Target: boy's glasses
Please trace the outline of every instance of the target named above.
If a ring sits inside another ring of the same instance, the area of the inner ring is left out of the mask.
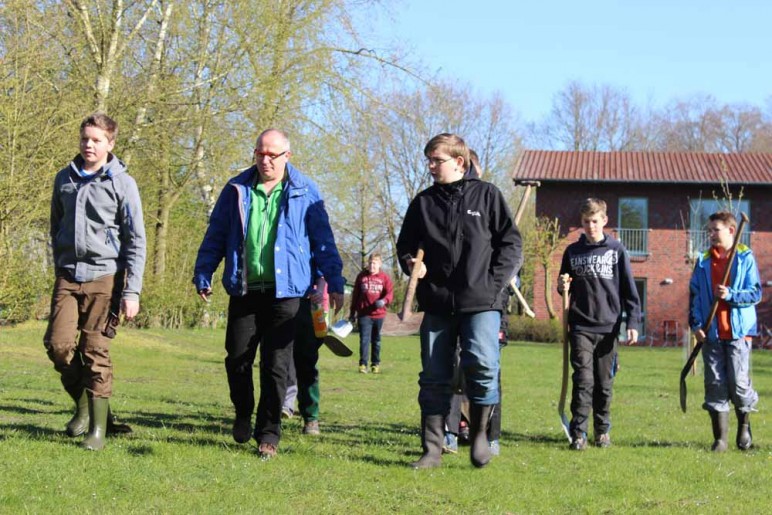
[[[277,154],[266,152],[257,152],[256,150],[256,154],[260,160],[266,157],[267,157],[272,161],[286,154],[289,151],[280,152],[282,153]]]
[[[434,166],[438,166],[454,158],[450,157],[444,159],[427,157],[425,160],[427,166],[430,167]]]

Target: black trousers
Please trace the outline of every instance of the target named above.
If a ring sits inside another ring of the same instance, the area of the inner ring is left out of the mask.
[[[237,418],[251,418],[255,405],[253,375],[253,365],[259,345],[260,353],[260,393],[255,426],[255,439],[260,443],[270,443],[278,446],[281,434],[281,409],[287,386],[288,365],[293,358],[292,352],[295,333],[295,321],[300,302],[300,298],[276,299],[274,290],[249,292],[245,297],[230,297],[225,347],[227,354],[225,361],[231,400],[234,406]]]
[[[589,414],[592,408],[595,437],[607,432],[611,429],[610,411],[617,354],[617,332],[606,333],[570,332],[570,357],[573,373],[573,385],[571,406],[572,418],[570,426],[571,437],[583,437],[587,434]]]

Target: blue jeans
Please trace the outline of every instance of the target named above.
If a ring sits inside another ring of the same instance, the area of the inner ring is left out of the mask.
[[[749,412],[754,409],[758,401],[758,394],[752,387],[749,374],[751,343],[743,338],[736,340],[705,341],[703,349],[705,400],[703,408],[709,411],[718,412],[727,412],[731,410],[729,404],[730,398],[736,409],[742,412]]]
[[[384,320],[383,318],[373,318],[365,316],[358,318],[359,329],[360,333],[360,365],[367,365],[370,354],[370,348],[372,345],[372,355],[371,364],[374,366],[380,364],[381,330]]]
[[[471,403],[481,405],[493,405],[499,403],[498,377],[500,352],[498,337],[501,315],[499,311],[485,311],[483,312],[441,316],[425,313],[420,330],[422,370],[419,376],[419,404],[423,415],[448,415],[450,408],[454,362],[454,354],[457,342],[460,346],[460,366],[464,373],[466,382],[466,393]]]

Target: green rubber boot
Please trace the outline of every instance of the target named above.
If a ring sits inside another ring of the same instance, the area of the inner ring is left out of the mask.
[[[444,440],[445,418],[443,415],[424,415],[422,418],[422,439],[423,455],[416,461],[410,464],[413,469],[423,469],[440,467],[442,458],[442,445]]]
[[[738,423],[738,427],[736,439],[736,444],[739,449],[744,451],[750,449],[752,445],[752,436],[750,426],[750,412],[743,412],[735,409]]]
[[[105,398],[89,398],[90,431],[85,440],[81,443],[81,447],[87,450],[93,450],[97,451],[103,449],[105,445],[105,438],[107,422],[107,416],[109,409],[109,399]]]
[[[470,403],[470,437],[471,441],[470,458],[473,465],[477,468],[482,468],[490,462],[492,456],[487,437],[487,429],[492,412],[492,405],[481,405]]]
[[[66,426],[66,434],[71,437],[76,437],[85,433],[89,428],[89,413],[88,396],[86,390],[84,389],[79,397],[75,398],[75,413]]]
[[[709,411],[711,419],[714,438],[714,442],[711,448],[711,452],[722,453],[728,449],[728,424],[729,412],[719,412]]]

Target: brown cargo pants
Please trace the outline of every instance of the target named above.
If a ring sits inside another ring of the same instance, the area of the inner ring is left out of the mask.
[[[85,387],[91,397],[106,398],[111,397],[113,376],[109,348],[110,340],[102,334],[108,316],[114,281],[114,275],[108,275],[89,282],[80,283],[72,281],[66,277],[57,277],[52,297],[49,323],[44,339],[44,345],[56,371],[60,373],[62,383],[66,391],[77,401]]]

